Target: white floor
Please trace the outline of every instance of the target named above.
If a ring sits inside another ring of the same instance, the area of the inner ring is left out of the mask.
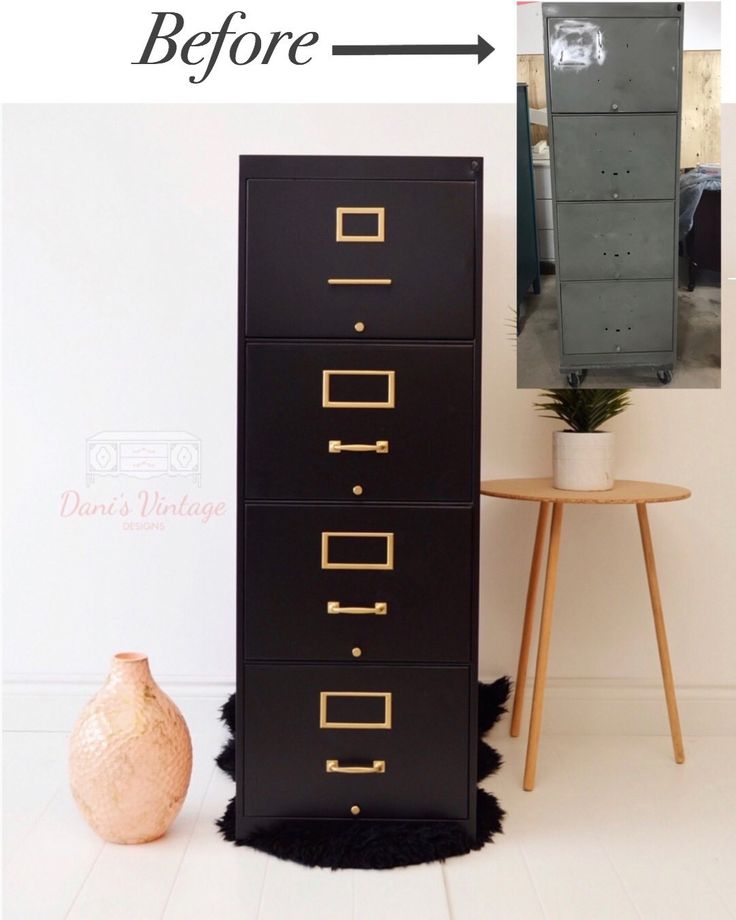
[[[492,739],[507,761],[500,773],[485,782],[508,812],[503,835],[479,852],[440,864],[384,872],[308,870],[220,840],[213,823],[232,794],[232,784],[211,763],[221,737],[214,724],[194,728],[195,766],[191,788],[183,811],[164,840],[129,848],[103,843],[88,829],[74,807],[66,782],[66,734],[62,732],[5,732],[4,781],[4,920],[103,920],[160,918],[202,920],[405,920],[533,920],[537,918],[681,920],[718,920],[736,916],[736,737],[686,738],[687,764],[675,766],[668,737],[543,735],[537,790],[525,794],[521,789],[524,739],[510,740],[506,720],[495,729]]]

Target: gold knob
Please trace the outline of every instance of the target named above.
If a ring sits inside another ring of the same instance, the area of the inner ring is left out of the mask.
[[[352,650],[352,655],[357,658],[362,656],[362,649],[359,647],[354,647]]]
[[[352,491],[354,495],[359,496],[363,494],[363,488],[360,484],[353,486]]]
[[[352,815],[359,815],[361,810],[359,806],[358,805],[355,805],[351,806],[350,811]]]
[[[355,323],[354,327],[355,331],[360,333],[364,331],[365,329],[365,325],[364,323],[359,321]]]

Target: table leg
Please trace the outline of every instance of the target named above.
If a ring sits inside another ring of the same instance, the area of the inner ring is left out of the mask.
[[[553,507],[540,628],[528,744],[527,748],[523,787],[527,791],[533,790],[535,783],[536,768],[543,707],[544,694],[556,583],[563,509],[562,502],[555,502]]]
[[[533,628],[534,612],[536,600],[550,506],[550,502],[540,502],[538,518],[529,578],[520,650],[519,655],[512,713],[510,731],[511,736],[516,738],[519,734],[523,705],[529,653]]]
[[[654,621],[662,673],[666,701],[675,759],[676,763],[684,763],[685,757],[671,665],[667,640],[662,606],[646,504],[642,503],[636,505]]]

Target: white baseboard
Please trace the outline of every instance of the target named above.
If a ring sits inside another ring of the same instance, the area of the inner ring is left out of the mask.
[[[548,682],[545,698],[543,730],[549,734],[667,735],[668,725],[662,687],[659,682],[635,682],[618,679],[575,679],[551,678]],[[3,729],[13,731],[70,731],[83,705],[96,692],[102,681],[88,678],[29,677],[7,675],[4,685]],[[736,686],[683,685],[676,688],[683,733],[692,736],[736,735]],[[207,725],[217,719],[219,707],[234,689],[233,682],[218,679],[198,680],[181,677],[160,680],[161,686],[176,702],[191,726]],[[524,720],[526,724],[531,698],[531,685],[526,688]]]
[[[3,685],[3,731],[70,731],[83,707],[102,685],[104,678],[94,679],[87,677],[60,678],[52,676],[29,679],[25,676],[6,676]],[[234,682],[217,679],[205,680],[181,677],[159,680],[160,687],[175,701],[191,728],[216,723],[219,717],[218,709],[235,689]]]
[[[620,679],[576,679],[554,678],[548,680],[545,696],[543,730],[549,734],[668,735],[669,728],[662,684],[656,681],[638,682]],[[691,736],[732,736],[736,734],[736,685],[677,685],[676,693],[683,734]],[[528,723],[532,690],[531,682],[526,686],[523,725]]]

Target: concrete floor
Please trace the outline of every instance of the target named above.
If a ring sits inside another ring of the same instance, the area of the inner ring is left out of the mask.
[[[671,383],[666,388],[720,388],[721,295],[719,274],[702,271],[694,292],[688,292],[681,280],[678,302],[678,356]],[[542,275],[542,291],[539,295],[529,294],[525,299],[526,317],[522,331],[518,338],[517,365],[517,387],[522,388],[562,388],[568,385],[559,368],[558,322],[554,275]],[[607,371],[590,371],[582,386],[591,388],[612,387],[663,387],[652,370],[647,368],[624,368]]]

